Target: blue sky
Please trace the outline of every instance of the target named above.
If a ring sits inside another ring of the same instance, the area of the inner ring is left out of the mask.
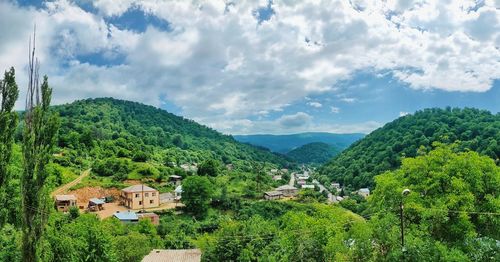
[[[173,113],[187,117],[225,133],[238,134],[271,133],[277,134],[316,131],[344,133],[355,132],[367,133],[400,116],[428,107],[475,107],[498,113],[500,109],[500,1],[430,1],[404,0],[372,1],[291,1],[184,1],[86,0],[24,1],[0,1],[0,68],[16,67],[20,86],[25,86],[25,53],[32,26],[36,21],[42,72],[47,74],[54,89],[54,103],[65,103],[89,97],[113,97],[141,102],[163,108]]]

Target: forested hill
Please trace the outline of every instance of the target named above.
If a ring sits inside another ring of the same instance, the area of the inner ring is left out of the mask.
[[[172,160],[177,162],[182,156],[187,161],[196,163],[197,159],[189,159],[197,156],[218,159],[225,163],[231,163],[238,160],[251,161],[269,162],[281,165],[285,165],[287,161],[281,156],[262,149],[238,142],[230,136],[224,135],[214,130],[190,120],[171,114],[164,110],[138,103],[110,98],[99,98],[76,101],[65,105],[55,106],[54,109],[60,114],[61,124],[59,139],[60,148],[87,149],[95,155],[101,157],[112,155],[131,157],[138,152],[154,153],[158,149],[163,149],[167,148],[178,151],[178,157],[174,156]]]
[[[357,133],[349,134],[339,134],[320,132],[310,132],[308,133],[304,133],[284,135],[270,135],[266,134],[254,135],[238,135],[234,136],[236,140],[247,143],[268,148],[272,151],[284,154],[294,149],[309,143],[320,142],[335,146],[340,149],[344,149],[351,145],[354,142],[364,137],[364,134]]]
[[[500,153],[500,112],[495,115],[487,111],[468,108],[464,109],[427,109],[397,119],[374,131],[342,152],[320,169],[320,174],[327,177],[331,180],[356,188],[368,186],[373,187],[373,177],[388,170],[392,170],[400,166],[402,156],[415,157],[419,149],[428,151],[432,146],[432,142],[452,143],[460,140],[458,150],[464,150],[468,149],[492,157],[498,165]]]
[[[325,143],[319,142],[311,143],[302,146],[298,148],[294,149],[286,154],[290,158],[298,163],[309,164],[321,164],[325,163],[329,160],[336,155],[341,152],[341,149],[331,145]]]

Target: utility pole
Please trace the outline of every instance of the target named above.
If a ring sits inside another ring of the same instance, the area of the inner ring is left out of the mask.
[[[404,252],[404,225],[403,210],[404,206],[403,204],[403,200],[401,200],[400,205],[400,220],[401,242],[401,246]]]
[[[402,192],[402,196],[400,204],[400,218],[401,236],[401,245],[403,256],[403,260],[404,258],[404,254],[406,250],[404,242],[404,199],[411,191],[408,189],[404,189]]]

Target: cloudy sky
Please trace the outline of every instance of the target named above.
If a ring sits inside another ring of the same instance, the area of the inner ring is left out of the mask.
[[[205,124],[225,133],[238,134],[269,133],[290,133],[306,131],[351,132],[368,132],[400,116],[426,107],[477,107],[497,113],[500,109],[500,0],[471,1],[355,0],[330,1],[310,0],[299,1],[285,0],[280,1],[184,0],[173,1],[96,0],[16,1],[0,0],[0,71],[13,66],[17,69],[17,79],[24,92],[26,84],[26,67],[29,37],[35,23],[37,27],[37,51],[41,64],[41,73],[49,75],[49,82],[54,89],[54,103],[60,104],[91,97],[112,97],[136,101],[156,106]],[[18,108],[25,107],[20,101]]]

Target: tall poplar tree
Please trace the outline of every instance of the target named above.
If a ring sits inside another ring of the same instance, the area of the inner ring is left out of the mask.
[[[14,133],[18,122],[18,118],[17,113],[13,111],[14,105],[18,97],[19,92],[18,87],[15,81],[15,71],[13,67],[10,70],[5,72],[3,80],[0,80],[0,156],[0,206],[5,207],[6,196],[6,192],[5,188],[10,177],[8,167],[11,157]],[[6,221],[8,209],[6,208],[0,208],[0,228]]]
[[[26,262],[33,262],[39,260],[39,252],[37,252],[39,245],[48,217],[50,210],[47,203],[48,193],[44,185],[48,175],[47,171],[45,167],[49,163],[59,125],[57,116],[51,112],[49,107],[51,99],[52,91],[48,84],[48,77],[44,76],[41,86],[39,84],[39,65],[38,61],[35,57],[35,42],[33,39],[33,49],[30,42],[29,69],[29,80],[26,101],[25,121],[23,137],[23,146],[24,170],[21,180],[22,199],[23,209],[23,227],[22,260]]]

